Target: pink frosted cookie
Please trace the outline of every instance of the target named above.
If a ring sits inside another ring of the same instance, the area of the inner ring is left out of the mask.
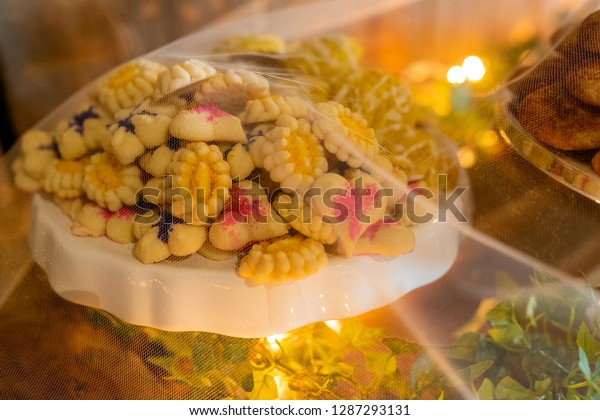
[[[382,186],[372,177],[362,172],[347,179],[338,174],[330,173],[324,174],[316,180],[311,189],[317,192],[311,199],[312,210],[323,217],[325,221],[331,224],[338,238],[337,242],[338,252],[345,256],[351,256],[357,242],[368,227],[376,223],[383,218],[387,205],[387,198],[381,195]]]
[[[241,122],[239,118],[226,112],[212,104],[208,104],[187,110],[180,111],[174,118],[170,128],[170,133],[175,137],[183,140],[200,142],[225,141],[239,143],[246,143],[247,141]]]
[[[399,222],[389,223],[380,220],[379,222],[368,227],[359,239],[356,244],[353,251],[353,255],[371,255],[396,256],[408,253],[414,249],[415,243],[415,236],[413,231]]]
[[[271,208],[266,191],[258,184],[251,181],[243,181],[231,187],[231,198],[218,221],[212,224],[209,231],[209,238],[212,245],[218,249],[229,251],[239,250],[253,242],[265,240],[284,235],[288,232],[288,227]]]
[[[85,204],[76,218],[71,228],[73,234],[79,236],[88,236],[97,237],[105,235],[106,231],[106,222],[111,217],[112,212],[95,204]]]

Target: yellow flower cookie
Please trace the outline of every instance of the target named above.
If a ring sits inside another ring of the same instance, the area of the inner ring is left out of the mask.
[[[308,115],[308,104],[301,98],[297,96],[268,96],[270,97],[261,98],[248,101],[243,112],[239,116],[244,124],[250,124],[254,123],[274,121],[282,114],[290,115],[295,118],[306,118]]]
[[[342,105],[334,102],[318,103],[312,112],[313,124],[313,130],[316,136],[324,142],[324,147],[339,160],[354,168],[360,167],[366,160],[371,159],[378,153],[379,146],[373,130],[367,126],[366,120]]]
[[[140,178],[140,170],[135,166],[126,166],[121,164],[111,155],[105,152],[101,152],[92,156],[84,171],[83,187],[89,199],[96,202],[99,206],[115,211],[119,210],[124,205],[134,205],[137,192],[141,189],[143,185]]]
[[[83,194],[83,184],[84,170],[88,161],[83,161],[55,159],[48,167],[46,176],[43,181],[44,190],[49,193],[54,194],[60,198],[72,198],[77,197]]]
[[[224,160],[221,152],[217,146],[199,142],[189,144],[175,153],[168,168],[168,174],[172,176],[172,189],[165,191],[165,197],[171,205],[171,211],[175,217],[183,218],[188,222],[196,224],[206,223],[208,219],[216,217],[229,197],[229,189],[233,183],[229,171],[229,164]]]
[[[328,164],[322,147],[312,131],[310,122],[305,119],[296,119],[287,115],[281,115],[276,122],[276,127],[267,133],[267,141],[263,144],[262,152],[265,156],[263,163],[264,168],[268,170],[273,181],[280,183],[281,187],[294,190],[301,194],[309,188],[316,178],[328,171]]]
[[[213,104],[206,104],[206,105],[180,111],[173,119],[170,129],[170,133],[175,137],[184,140],[198,142],[203,142],[224,141],[238,143],[244,143],[247,141],[246,136],[239,118],[224,111]]]
[[[77,159],[89,153],[97,150],[101,148],[101,142],[106,133],[105,128],[109,121],[98,107],[93,105],[89,105],[81,108],[76,114],[69,118],[60,121],[55,128],[56,142],[62,159],[69,160]]]
[[[161,98],[175,91],[193,83],[203,80],[216,74],[218,72],[211,65],[196,59],[191,59],[180,63],[173,64],[159,74],[156,83],[156,87],[153,96],[157,99]]]
[[[122,65],[108,75],[96,88],[94,93],[99,103],[110,111],[115,113],[121,110],[131,108],[142,101],[153,93],[158,74],[167,68],[161,64],[147,59],[136,59]]]
[[[134,256],[144,264],[156,263],[162,261],[171,256],[183,257],[195,253],[201,248],[205,241],[206,237],[206,229],[201,226],[196,226],[187,224],[181,219],[175,217],[169,213],[162,211],[158,220],[141,228],[134,226],[134,230],[139,239],[135,244],[133,251]],[[135,225],[140,225],[136,221]]]
[[[323,246],[320,242],[300,236],[280,238],[272,242],[263,242],[253,245],[249,252],[240,261],[238,272],[240,276],[248,279],[257,284],[272,282],[280,283],[287,281],[301,279],[314,274],[327,265],[328,258]]]

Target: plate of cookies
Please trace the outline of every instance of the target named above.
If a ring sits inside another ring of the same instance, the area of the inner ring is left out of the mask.
[[[571,25],[557,34],[558,40],[551,51],[534,65],[518,69],[499,95],[501,135],[525,158],[548,174],[564,184],[595,201],[600,203],[600,45],[596,41],[600,36],[600,10],[589,15],[579,23]]]
[[[35,261],[44,269],[54,290],[68,300],[107,311],[129,322],[172,331],[207,331],[242,337],[257,337],[280,333],[312,322],[354,316],[390,303],[410,291],[439,279],[452,265],[459,250],[459,234],[440,215],[436,197],[456,190],[464,180],[452,146],[421,122],[420,109],[412,103],[409,90],[399,78],[357,65],[359,51],[351,38],[328,36],[290,45],[272,35],[230,39],[220,46],[219,55],[173,61],[138,57],[103,76],[76,97],[79,103],[58,113],[20,139],[20,154],[12,165],[17,186],[34,194],[30,241]],[[257,48],[260,54],[249,54],[248,47]]]

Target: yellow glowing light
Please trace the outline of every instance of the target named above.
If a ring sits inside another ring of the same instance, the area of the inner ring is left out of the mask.
[[[457,153],[460,164],[463,168],[469,168],[473,166],[477,161],[477,157],[475,151],[471,148],[467,146],[463,146],[458,149]]]
[[[484,130],[478,137],[478,138],[477,142],[480,147],[486,148],[490,148],[494,147],[497,143],[498,141],[498,137],[496,132],[492,130]]]
[[[466,75],[466,78],[472,81],[478,81],[482,79],[485,74],[485,67],[482,61],[479,57],[475,56],[470,56],[465,58],[463,62],[462,67]]]
[[[446,75],[447,80],[451,83],[454,84],[459,84],[463,83],[466,79],[467,76],[465,71],[462,67],[458,66],[452,66],[448,71]]]
[[[269,344],[273,344],[279,341],[281,341],[285,338],[285,334],[277,334],[270,336],[266,337],[266,339]]]
[[[328,321],[324,321],[324,322],[330,329],[339,334],[341,330],[341,323],[337,320],[326,320]]]

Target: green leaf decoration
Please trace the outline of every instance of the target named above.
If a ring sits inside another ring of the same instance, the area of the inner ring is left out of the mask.
[[[220,362],[222,358],[222,349],[219,342],[219,338],[215,333],[208,336],[204,335],[200,335],[196,337],[192,345],[192,359],[195,370],[199,372],[207,372],[214,369],[218,369],[220,366]]]
[[[580,346],[579,349],[579,361],[578,366],[581,371],[588,382],[591,382],[591,375],[592,377],[591,371],[586,353]]]
[[[382,328],[367,327],[355,319],[350,319],[343,323],[340,335],[348,341],[350,346],[360,349],[368,348],[381,339],[385,330]]]
[[[254,387],[252,391],[247,394],[248,398],[252,400],[272,400],[277,399],[279,394],[277,384],[274,378],[271,374],[266,374],[259,372],[254,372]]]
[[[591,333],[586,323],[582,323],[579,328],[577,334],[576,342],[579,349],[584,351],[587,357],[588,361],[592,364],[596,363],[600,357],[600,343]]]
[[[536,393],[525,387],[510,377],[506,376],[496,385],[495,394],[495,398],[498,400],[522,400],[537,399],[540,397]]]
[[[412,342],[401,338],[388,337],[382,339],[383,344],[384,344],[390,349],[393,354],[405,356],[406,355],[416,355],[422,353],[423,349],[423,346],[417,343]]]
[[[393,354],[388,353],[374,352],[365,352],[365,355],[367,363],[367,368],[370,372],[375,373],[378,375],[387,375],[395,372],[397,367],[396,358]]]
[[[495,389],[494,385],[490,379],[486,378],[485,377],[477,391],[477,395],[478,399],[483,400],[495,400]]]

